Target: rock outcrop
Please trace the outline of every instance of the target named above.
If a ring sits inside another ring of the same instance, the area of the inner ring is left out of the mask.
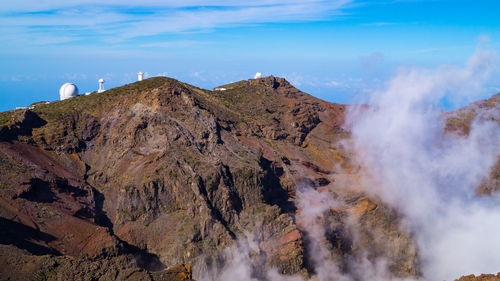
[[[495,275],[493,274],[482,274],[478,276],[472,275],[464,276],[454,281],[496,281],[500,280],[500,273],[499,273]]]

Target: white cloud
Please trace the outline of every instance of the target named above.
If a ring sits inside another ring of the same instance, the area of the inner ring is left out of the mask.
[[[490,168],[500,155],[500,126],[492,122],[473,122],[469,136],[461,138],[443,134],[444,120],[438,106],[441,99],[451,93],[453,98],[459,105],[477,99],[488,76],[493,71],[495,59],[493,53],[479,49],[463,67],[443,66],[433,69],[413,69],[401,72],[388,83],[387,89],[373,94],[370,102],[373,107],[350,111],[349,115],[355,147],[364,166],[363,180],[365,189],[400,211],[415,235],[418,245],[424,277],[428,280],[454,280],[462,275],[497,272],[500,259],[496,254],[500,249],[499,228],[500,212],[500,198],[483,198],[475,196],[475,190],[488,174]]]
[[[302,74],[295,72],[291,72],[293,73],[286,73],[280,74],[277,76],[283,77],[289,81],[290,83],[296,87],[300,87],[306,80],[309,81],[310,81],[310,79],[306,79]]]
[[[169,77],[168,72],[160,72],[162,73],[158,73],[157,72],[156,77],[168,77],[168,75]]]
[[[331,87],[339,87],[343,85],[343,83],[333,80],[332,81],[326,82],[325,85]]]

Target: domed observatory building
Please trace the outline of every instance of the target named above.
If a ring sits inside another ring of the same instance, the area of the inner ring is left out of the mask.
[[[59,91],[60,96],[60,100],[64,100],[70,98],[72,98],[78,96],[78,89],[75,84],[70,83],[66,83],[62,85]]]

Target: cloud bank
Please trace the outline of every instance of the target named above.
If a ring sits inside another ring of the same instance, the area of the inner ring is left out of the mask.
[[[499,197],[478,197],[475,191],[488,175],[491,167],[500,156],[500,127],[498,123],[475,119],[468,137],[460,137],[444,133],[444,114],[438,109],[441,99],[452,96],[455,103],[460,104],[474,100],[494,67],[495,57],[493,53],[480,48],[470,58],[464,67],[443,66],[436,69],[419,69],[403,70],[387,84],[387,89],[372,95],[369,108],[352,108],[348,118],[353,137],[354,147],[363,166],[363,178],[365,190],[381,199],[404,215],[406,225],[415,234],[419,248],[423,273],[427,280],[453,280],[464,274],[495,273],[499,271],[500,257],[496,254],[500,249],[500,202]]]

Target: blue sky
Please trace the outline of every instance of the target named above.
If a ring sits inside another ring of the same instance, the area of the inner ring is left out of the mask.
[[[382,87],[385,81],[400,67],[432,67],[443,64],[463,64],[474,51],[480,41],[488,41],[487,47],[498,53],[500,41],[499,1],[421,0],[392,1],[320,0],[258,0],[254,1],[224,0],[205,1],[195,0],[173,1],[146,0],[142,1],[116,0],[107,1],[87,0],[19,0],[2,3],[0,14],[0,112],[44,100],[57,100],[59,86],[66,82],[76,83],[81,93],[96,90],[98,78],[103,77],[107,88],[118,86],[135,81],[137,71],[147,72],[149,76],[165,75],[205,88],[249,78],[258,71],[266,75],[283,76],[300,89],[325,100],[342,103],[352,102],[355,96]],[[484,95],[500,92],[500,77],[495,75],[488,85]]]

